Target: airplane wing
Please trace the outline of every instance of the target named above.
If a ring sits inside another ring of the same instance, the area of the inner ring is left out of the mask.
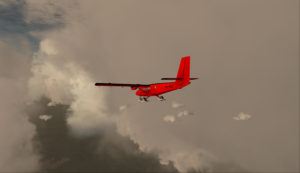
[[[95,86],[110,86],[125,87],[147,87],[151,85],[143,84],[131,84],[117,83],[95,83]]]
[[[161,80],[182,80],[184,78],[161,78]],[[190,78],[190,80],[195,80],[199,78],[197,78]]]

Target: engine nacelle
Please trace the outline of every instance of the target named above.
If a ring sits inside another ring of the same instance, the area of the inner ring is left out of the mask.
[[[132,90],[135,90],[139,87],[131,87]]]

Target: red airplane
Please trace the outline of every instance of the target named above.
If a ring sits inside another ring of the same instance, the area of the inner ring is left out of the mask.
[[[154,96],[158,97],[158,99],[162,101],[166,99],[162,96],[159,95],[175,90],[180,89],[190,84],[190,80],[194,80],[199,78],[190,78],[190,56],[187,56],[182,58],[180,64],[178,72],[176,78],[163,78],[160,80],[175,80],[175,82],[163,83],[143,84],[133,84],[113,83],[95,83],[96,86],[108,86],[127,87],[131,87],[132,91],[133,90],[139,89],[136,91],[136,95],[140,96],[139,99],[141,101],[145,101],[147,102],[149,97]]]

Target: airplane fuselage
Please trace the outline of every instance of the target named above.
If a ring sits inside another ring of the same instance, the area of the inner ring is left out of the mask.
[[[148,97],[153,96],[158,96],[165,93],[175,90],[180,89],[190,84],[190,81],[189,83],[177,82],[171,82],[169,83],[160,83],[150,84],[150,86],[144,87],[139,87],[137,91],[136,90],[136,95],[140,96],[144,96]],[[137,88],[132,88],[133,90]]]

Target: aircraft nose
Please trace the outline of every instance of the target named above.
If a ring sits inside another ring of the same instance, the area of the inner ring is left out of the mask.
[[[141,96],[142,92],[141,90],[137,90],[136,92],[136,96],[137,95]]]

